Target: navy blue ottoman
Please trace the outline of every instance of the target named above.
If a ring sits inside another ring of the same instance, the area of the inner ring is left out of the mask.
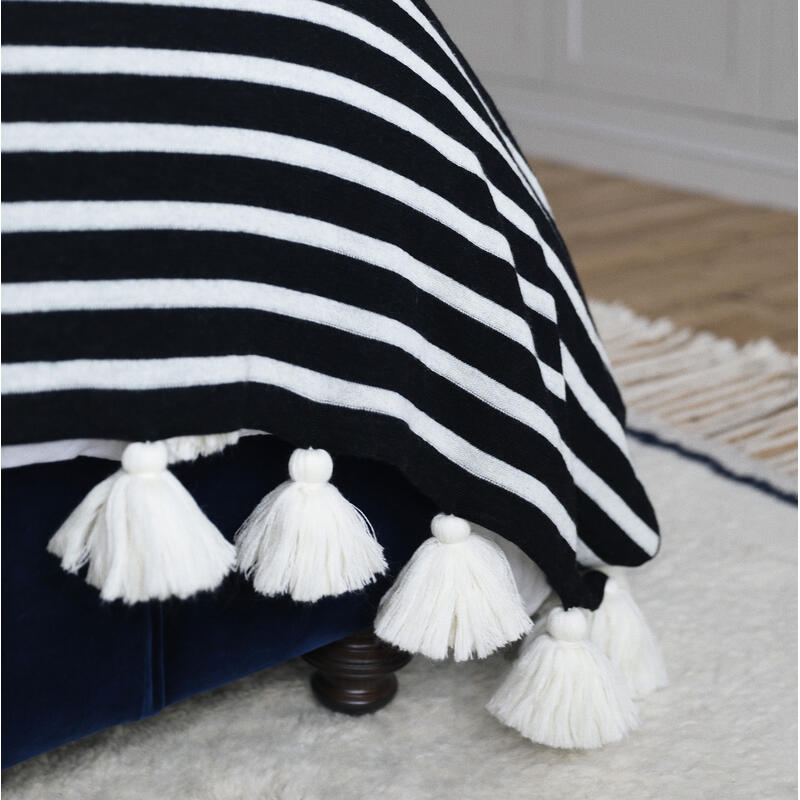
[[[89,458],[4,470],[2,490],[2,545],[3,767],[106,727],[154,714],[166,705],[310,651],[371,625],[380,597],[419,544],[429,535],[430,519],[437,510],[393,468],[352,458],[337,457],[334,481],[344,495],[362,509],[373,524],[390,565],[389,573],[364,591],[301,605],[286,597],[265,598],[238,574],[231,575],[218,590],[187,600],[133,605],[100,602],[98,592],[79,577],[62,572],[57,558],[46,552],[47,540],[92,487],[119,467],[115,462]],[[173,467],[173,471],[211,519],[229,539],[265,492],[285,479],[291,446],[270,436],[255,436],[212,457]]]

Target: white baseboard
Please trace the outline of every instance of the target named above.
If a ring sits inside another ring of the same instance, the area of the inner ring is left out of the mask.
[[[580,96],[569,90],[563,93],[514,85],[510,82],[490,78],[486,83],[522,148],[534,163],[538,157],[659,182],[685,189],[717,195],[740,201],[788,209],[797,209],[797,131],[791,123],[777,122],[768,124],[745,117],[704,114],[694,109],[661,106],[633,107],[616,97]]]

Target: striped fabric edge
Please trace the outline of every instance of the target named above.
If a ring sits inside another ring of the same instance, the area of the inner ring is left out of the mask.
[[[224,230],[276,237],[343,253],[402,275],[430,294],[458,308],[465,314],[518,343],[536,355],[530,330],[525,320],[420,262],[395,246],[323,221],[272,210],[228,204],[208,204],[165,201],[39,201],[3,203],[3,228],[6,233],[52,230],[100,230],[173,228],[187,230]],[[563,377],[543,362],[539,363],[545,385],[557,396],[563,396],[564,377],[585,412],[621,451],[627,456],[624,434],[616,419],[584,379],[568,350],[562,345],[567,364],[574,365]],[[23,302],[17,289],[4,307],[5,313],[13,313],[14,305]],[[110,294],[107,286],[96,289]]]
[[[356,383],[264,356],[214,356],[152,359],[74,360],[66,362],[10,363],[4,366],[5,392],[15,394],[15,389],[29,393],[78,389],[98,389],[140,391],[251,382],[280,387],[313,402],[385,415],[401,420],[414,433],[459,467],[488,483],[514,494],[538,508],[549,518],[574,550],[576,537],[575,524],[566,510],[547,486],[532,476],[477,448],[425,413],[394,391]]]

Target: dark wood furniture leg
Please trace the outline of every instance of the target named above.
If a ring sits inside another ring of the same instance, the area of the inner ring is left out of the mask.
[[[380,640],[373,632],[368,630],[349,636],[306,654],[303,658],[316,669],[311,678],[312,692],[321,703],[332,710],[352,715],[358,715],[376,711],[388,704],[397,693],[398,681],[394,673],[409,662],[413,656]]]

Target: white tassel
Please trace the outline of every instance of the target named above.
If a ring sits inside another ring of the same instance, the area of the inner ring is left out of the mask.
[[[552,590],[544,573],[532,559],[520,548],[512,542],[488,530],[475,526],[475,530],[486,536],[496,543],[503,551],[508,561],[527,614],[532,617],[540,608],[550,595]]]
[[[553,747],[585,749],[596,748],[621,739],[638,725],[638,715],[623,678],[603,653],[589,639],[587,613],[577,607],[566,611],[562,608],[554,608],[548,617],[546,633],[529,636],[510,672],[487,705],[487,709],[499,720],[535,742]]]
[[[508,642],[516,640],[532,627],[505,555],[496,543],[483,536],[471,532],[468,522],[458,517],[438,514],[431,523],[432,537],[418,548],[382,600],[375,622],[375,631],[379,637],[408,652],[421,653],[433,659],[445,659],[451,647],[455,661],[466,660],[474,656],[483,658]]]
[[[631,594],[613,578],[607,578],[602,605],[592,614],[591,638],[625,677],[632,697],[641,698],[667,685],[668,681],[665,665],[656,639]]]
[[[181,598],[216,587],[234,565],[235,550],[203,513],[189,493],[167,469],[167,448],[163,442],[129,444],[122,455],[122,468],[92,489],[48,543],[48,551],[61,558],[61,566],[72,574],[89,562],[87,582],[99,589],[102,598],[109,601],[120,599],[129,604],[175,596]]]
[[[254,587],[258,592],[270,596],[288,592],[295,600],[313,602],[325,596],[338,595],[365,587],[386,570],[387,564],[370,524],[361,511],[347,501],[329,481],[333,470],[332,459],[324,449],[295,449],[289,461],[290,480],[280,485],[263,499],[240,528],[235,538],[240,570],[252,578]]]

